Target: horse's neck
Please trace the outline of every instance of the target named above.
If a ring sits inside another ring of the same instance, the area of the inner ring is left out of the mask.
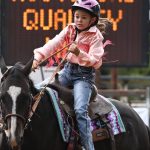
[[[57,91],[58,92],[58,96],[63,100],[65,100],[65,99],[69,101],[73,99],[73,94],[71,89],[64,87],[61,85],[57,83],[51,83],[53,84],[49,84],[48,87],[53,89]]]
[[[32,80],[29,80],[30,88],[30,90],[33,96],[37,95],[38,92],[40,92],[36,89]]]

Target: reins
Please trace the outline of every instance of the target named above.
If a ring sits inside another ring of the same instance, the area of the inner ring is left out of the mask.
[[[70,46],[72,43],[72,42],[68,44],[59,50],[55,52],[45,59],[38,64],[39,67],[41,64],[42,64],[55,55],[61,52],[66,48]],[[36,68],[32,68],[32,71],[35,71]]]
[[[46,84],[45,85],[38,94],[33,97],[34,101],[35,101],[32,107],[32,110],[29,114],[29,121],[30,119],[34,113],[39,103],[41,98],[44,94],[44,92],[46,89],[46,88],[50,82],[54,79],[55,75],[57,74],[65,60],[66,60],[67,57],[70,52],[68,51],[65,56],[55,70],[52,75],[51,78],[50,78],[48,83]],[[64,47],[60,50],[58,51],[60,52],[64,49],[72,44],[73,43],[70,43]],[[58,53],[59,52],[56,53],[55,51],[55,53],[51,55],[51,56],[46,59],[46,60]],[[43,63],[42,61],[41,63]]]

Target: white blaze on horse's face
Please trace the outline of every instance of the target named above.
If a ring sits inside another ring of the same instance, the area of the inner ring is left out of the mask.
[[[10,86],[8,91],[7,91],[10,96],[12,99],[13,104],[12,105],[12,114],[16,114],[16,104],[17,98],[20,94],[21,92],[21,88],[19,87],[14,86]],[[16,120],[18,118],[14,117],[11,117],[11,131],[8,133],[6,131],[6,134],[9,138],[9,135],[7,134],[11,134],[11,137],[14,138],[15,136],[15,132],[17,123]]]

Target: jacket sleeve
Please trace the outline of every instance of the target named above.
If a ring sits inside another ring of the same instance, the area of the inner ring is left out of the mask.
[[[80,50],[80,52],[79,57],[80,57],[79,61],[79,65],[85,66],[89,67],[87,66],[92,66],[96,69],[98,69],[102,64],[102,57],[104,53],[103,45],[102,40],[103,42],[103,38],[93,38],[91,42],[90,43],[90,48],[88,53],[87,54],[84,50]]]
[[[66,36],[68,31],[68,27],[65,28],[57,35],[52,39],[50,40],[42,47],[34,49],[34,58],[40,62],[41,61],[44,59],[48,58],[51,54],[53,52],[62,47],[65,41]]]

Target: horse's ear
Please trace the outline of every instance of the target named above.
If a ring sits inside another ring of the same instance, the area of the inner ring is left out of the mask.
[[[28,76],[31,72],[32,68],[33,61],[34,57],[32,57],[30,61],[26,64],[23,70],[24,74]]]
[[[3,56],[0,55],[0,63],[1,73],[4,74],[8,69],[5,63]]]

